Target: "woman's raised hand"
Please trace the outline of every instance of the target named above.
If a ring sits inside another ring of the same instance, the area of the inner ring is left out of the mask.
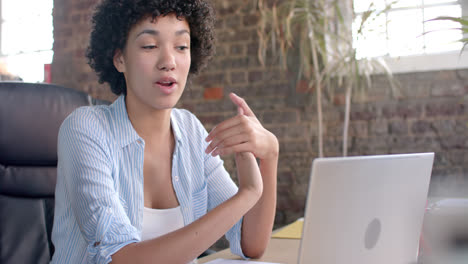
[[[279,150],[279,146],[277,138],[270,132],[263,127],[253,112],[249,107],[243,98],[232,93],[229,95],[231,100],[238,108],[238,114],[231,118],[222,122],[213,128],[205,140],[210,143],[205,151],[214,155],[226,155],[235,153],[250,152],[261,160],[265,160],[277,158]]]

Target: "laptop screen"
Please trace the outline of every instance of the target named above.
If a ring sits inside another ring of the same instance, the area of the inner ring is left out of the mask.
[[[310,178],[301,245],[298,260],[299,264],[314,263],[343,263],[378,264],[412,263],[416,262],[419,240],[424,214],[433,162],[434,153],[368,156],[333,158],[320,158],[314,160]]]

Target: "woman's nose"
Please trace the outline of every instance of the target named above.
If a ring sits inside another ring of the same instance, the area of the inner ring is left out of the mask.
[[[161,52],[161,55],[158,61],[157,68],[162,71],[170,71],[174,70],[176,66],[175,62],[175,58],[173,54],[168,50],[166,49]]]

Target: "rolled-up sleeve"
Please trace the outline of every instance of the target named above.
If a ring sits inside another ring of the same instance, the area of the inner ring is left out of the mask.
[[[131,223],[125,212],[115,188],[115,184],[112,174],[112,161],[110,157],[110,150],[104,135],[109,132],[103,119],[102,120],[96,112],[87,110],[78,114],[74,113],[65,120],[60,129],[58,141],[58,177],[62,177],[70,204],[73,213],[83,237],[87,244],[87,263],[111,263],[111,255],[126,245],[139,241],[138,231]]]

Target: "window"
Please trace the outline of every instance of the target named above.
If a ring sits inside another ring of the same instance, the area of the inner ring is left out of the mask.
[[[53,19],[52,14],[53,4],[53,0],[0,0],[1,13],[0,42],[0,62],[5,65],[7,70],[12,74],[21,77],[24,81],[31,82],[42,82],[44,79],[44,65],[52,62],[53,53],[52,49],[53,41]]]
[[[449,21],[426,21],[441,16],[461,17],[463,13],[463,2],[468,0],[401,0],[394,2],[387,11],[386,7],[394,0],[354,0],[354,9],[356,16],[353,26],[354,43],[358,58],[371,57],[386,57],[392,69],[397,72],[468,67],[467,59],[459,57],[462,43],[456,41],[463,38],[461,30],[449,30],[453,28],[459,28],[460,24]],[[367,20],[371,22],[364,26],[363,34],[357,36],[357,30],[362,20],[363,13],[368,10],[371,4],[376,10],[384,11],[381,15],[372,17]],[[435,67],[428,67],[428,60],[436,60],[439,64]]]

